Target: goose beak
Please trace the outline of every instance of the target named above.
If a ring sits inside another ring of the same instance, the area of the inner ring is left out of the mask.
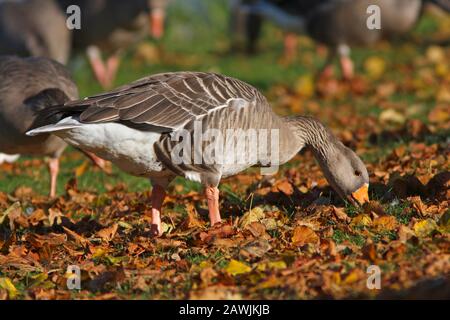
[[[360,205],[364,205],[362,204],[369,202],[369,197],[368,192],[369,184],[365,183],[364,185],[357,190],[351,194],[350,199],[351,197],[352,202],[356,202],[355,201]]]

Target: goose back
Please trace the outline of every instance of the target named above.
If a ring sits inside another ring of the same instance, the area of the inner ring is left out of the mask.
[[[66,18],[57,5],[54,0],[36,0],[10,1],[0,1],[0,54],[5,55],[34,56],[48,57],[64,64],[68,61],[71,45],[71,36],[70,32],[66,26]]]
[[[272,157],[270,148],[273,138],[279,149],[277,156],[280,163],[286,162],[300,149],[301,143],[294,136],[288,125],[274,113],[263,95],[253,87],[239,80],[218,74],[197,72],[177,72],[158,74],[139,80],[110,92],[52,108],[44,117],[52,117],[57,113],[59,119],[73,117],[83,124],[98,124],[115,122],[140,131],[157,132],[161,134],[160,139],[154,145],[155,152],[164,167],[176,174],[184,175],[189,171],[199,175],[208,174],[217,177],[231,175],[253,165],[258,165],[261,159],[252,157],[254,151],[253,146],[246,141],[241,154],[243,161],[223,160],[212,163],[205,158],[195,158],[196,146],[203,152],[213,140],[205,139],[200,144],[194,135],[201,134],[203,138],[209,134],[215,134],[225,138],[230,134],[230,139],[242,138],[243,134],[259,133],[264,130],[268,150],[262,150],[266,159]],[[186,160],[181,163],[174,163],[172,157],[174,149],[179,143],[181,139],[173,139],[174,135],[185,132],[189,136],[194,147],[189,150]]]
[[[46,155],[53,155],[61,152],[65,145],[60,139],[54,136],[45,135],[34,137],[29,137],[24,134],[35,122],[38,112],[44,110],[51,105],[62,104],[68,100],[78,98],[77,88],[66,69],[58,63],[44,58],[21,58],[3,55],[0,59],[0,152],[11,153]]]

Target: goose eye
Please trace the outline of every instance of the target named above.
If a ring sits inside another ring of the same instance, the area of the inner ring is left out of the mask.
[[[354,174],[357,176],[361,176],[362,173],[360,172],[362,171],[356,170],[355,169]]]

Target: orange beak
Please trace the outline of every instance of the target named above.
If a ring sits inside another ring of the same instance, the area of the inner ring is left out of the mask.
[[[365,183],[367,184],[365,184],[357,190],[351,194],[351,197],[355,200],[361,205],[362,205],[365,203],[369,202],[369,197],[368,192],[369,184]]]
[[[149,16],[150,20],[150,35],[156,39],[160,39],[163,36],[164,32],[164,22],[165,14],[164,10],[159,8],[156,8],[151,10],[151,12]]]

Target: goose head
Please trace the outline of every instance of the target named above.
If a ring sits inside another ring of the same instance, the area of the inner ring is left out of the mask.
[[[369,200],[368,194],[369,176],[365,165],[355,152],[338,141],[328,148],[331,148],[322,156],[317,157],[320,166],[327,180],[332,187],[342,198],[346,199],[352,203],[361,205]]]
[[[286,117],[284,119],[289,125],[290,131],[294,133],[300,145],[308,147],[311,149],[331,187],[336,191],[339,196],[355,205],[361,205],[369,200],[368,194],[369,176],[365,165],[355,152],[346,146],[334,136],[332,132],[319,121],[310,117],[298,116]]]

